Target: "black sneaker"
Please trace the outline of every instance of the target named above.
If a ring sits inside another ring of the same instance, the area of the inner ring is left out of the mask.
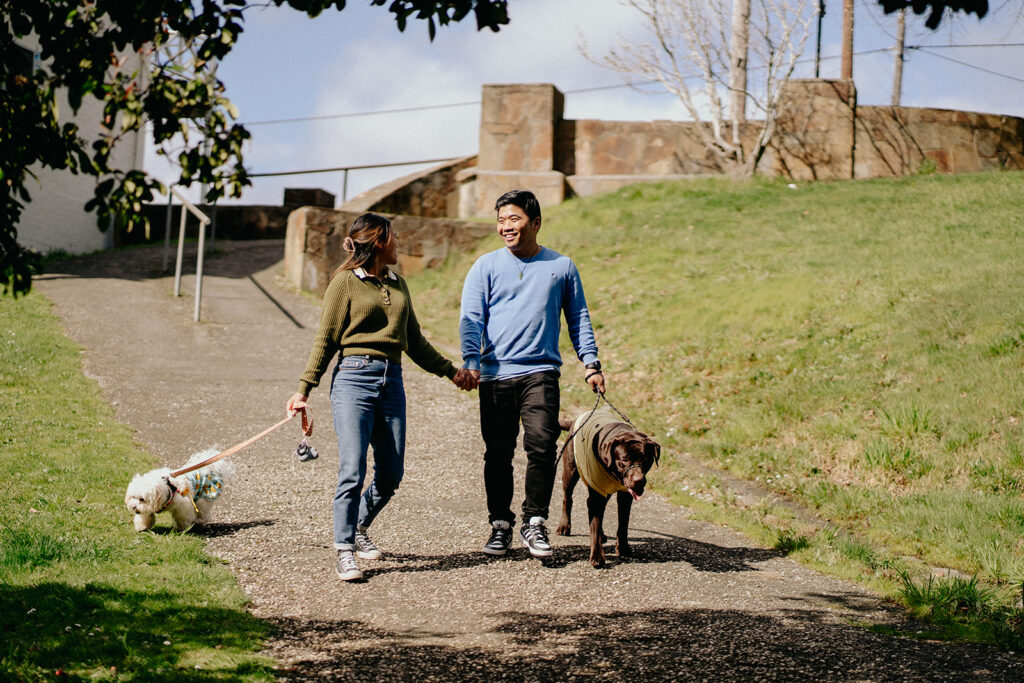
[[[548,557],[552,555],[552,549],[549,543],[547,530],[544,524],[546,520],[541,517],[532,517],[527,524],[522,525],[520,532],[520,537],[523,543],[534,557]]]
[[[512,534],[512,529],[511,524],[507,521],[501,520],[492,521],[492,531],[489,539],[483,548],[483,552],[492,555],[498,556],[505,555],[511,542]]]
[[[361,559],[375,560],[382,558],[382,553],[373,543],[369,538],[365,528],[361,530],[357,528],[354,539],[354,542],[356,547],[355,556]]]
[[[347,581],[358,581],[363,579],[363,575],[358,566],[351,550],[339,550],[337,560],[336,571],[340,579]]]

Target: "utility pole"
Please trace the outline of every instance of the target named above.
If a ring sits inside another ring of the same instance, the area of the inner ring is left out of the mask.
[[[841,79],[848,80],[853,79],[853,43],[854,21],[854,0],[843,0],[842,35]]]
[[[898,13],[897,40],[894,50],[894,67],[893,86],[891,98],[891,103],[894,107],[900,105],[901,98],[903,63],[904,65],[904,53],[906,26],[906,9],[901,9]]]
[[[826,11],[825,0],[818,0],[817,34],[816,39],[815,72],[815,78],[820,78],[821,39],[822,21]]]

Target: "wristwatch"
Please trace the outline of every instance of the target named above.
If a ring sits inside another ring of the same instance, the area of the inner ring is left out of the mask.
[[[596,361],[586,364],[585,365],[585,369],[600,372],[602,368],[600,360],[594,360]]]

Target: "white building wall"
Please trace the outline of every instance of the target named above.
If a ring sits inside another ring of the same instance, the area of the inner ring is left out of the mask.
[[[92,198],[97,179],[89,175],[32,167],[38,179],[26,178],[26,187],[31,197],[23,211],[17,227],[17,240],[21,245],[42,253],[59,250],[77,254],[109,248],[112,244],[113,235],[109,229],[104,234],[98,229],[96,213],[86,213],[84,206]],[[59,118],[62,123],[73,120],[78,123],[81,135],[87,139],[98,139],[101,128],[102,103],[91,96],[84,100],[78,112],[73,115],[66,99],[62,98],[59,104]],[[142,168],[145,136],[141,133],[133,133],[119,140],[111,155],[111,165],[124,170]],[[28,40],[19,42],[28,49],[35,51],[35,45]],[[138,65],[138,57],[133,56],[126,66],[130,69],[133,61]]]

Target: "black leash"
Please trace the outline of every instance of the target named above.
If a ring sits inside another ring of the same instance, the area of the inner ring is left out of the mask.
[[[592,417],[596,411],[602,398],[607,405],[627,423],[636,430],[636,426],[629,420],[630,419],[608,400],[605,394],[601,392],[597,392],[598,396],[593,407],[587,416],[579,426],[579,427],[571,432],[563,444],[554,464],[556,470],[559,462],[563,455],[565,450],[576,434],[578,434]]]
[[[598,392],[599,394],[592,409],[589,412],[586,418],[577,429],[571,431],[564,443],[556,459],[554,465],[557,472],[557,466],[565,450],[574,437],[585,425],[591,418],[596,411],[599,404],[601,396],[604,396]]]
[[[637,429],[635,425],[630,421],[628,417],[624,414],[615,406],[609,401],[604,393],[599,393],[599,399],[603,399],[608,406],[616,413],[628,424],[636,429]],[[596,411],[596,404],[595,409]]]

